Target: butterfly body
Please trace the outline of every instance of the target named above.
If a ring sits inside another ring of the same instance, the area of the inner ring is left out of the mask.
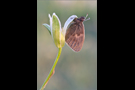
[[[81,50],[84,42],[85,36],[85,31],[84,27],[83,22],[85,19],[84,17],[79,17],[81,18],[75,18],[73,21],[73,22],[69,27],[66,32],[65,39],[65,40],[69,47],[71,47],[73,51],[78,52]]]

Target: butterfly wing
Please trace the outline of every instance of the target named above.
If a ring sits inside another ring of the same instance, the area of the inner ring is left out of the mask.
[[[84,42],[85,36],[85,34],[83,22],[79,22],[81,23],[76,24],[78,23],[74,23],[70,25],[66,32],[65,39],[65,40],[69,47],[71,47],[73,51],[78,52],[81,50]]]

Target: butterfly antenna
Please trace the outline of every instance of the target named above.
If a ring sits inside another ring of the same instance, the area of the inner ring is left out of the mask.
[[[87,12],[85,19],[87,18],[88,14]]]
[[[86,19],[83,21],[86,21],[90,19],[90,18]]]
[[[87,14],[84,21],[86,21],[90,19],[91,18],[86,19],[88,15],[88,12]]]

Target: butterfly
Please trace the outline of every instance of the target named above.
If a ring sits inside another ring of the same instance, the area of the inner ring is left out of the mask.
[[[87,13],[86,17],[83,17],[83,16],[79,18],[75,18],[68,28],[65,35],[65,40],[67,44],[73,51],[78,52],[81,50],[85,39],[85,30],[84,26],[83,21],[89,20],[91,18],[86,19],[86,18],[88,15]]]

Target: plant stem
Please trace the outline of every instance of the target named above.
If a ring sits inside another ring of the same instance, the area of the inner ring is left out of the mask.
[[[59,50],[57,56],[51,69],[50,72],[47,77],[40,90],[43,90],[47,84],[52,75],[55,73],[55,67],[58,61],[61,54],[62,48],[59,48]]]

